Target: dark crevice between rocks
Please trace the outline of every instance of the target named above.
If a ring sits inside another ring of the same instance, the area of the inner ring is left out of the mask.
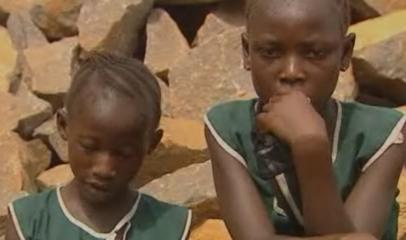
[[[388,107],[397,107],[401,106],[406,105],[406,83],[399,79],[391,79],[382,75],[369,63],[363,59],[354,58],[352,62],[353,66],[354,76],[359,85],[360,93],[356,100],[360,102],[372,105]]]
[[[10,14],[4,10],[0,7],[0,26],[6,27],[7,25],[7,21],[8,19]]]
[[[33,134],[36,128],[51,118],[53,116],[49,113],[39,113],[41,114],[34,115],[30,117],[23,119],[19,121],[17,127],[14,131],[23,139],[26,141],[29,141],[33,139]]]
[[[145,159],[143,165],[138,174],[134,183],[135,187],[139,188],[154,180],[159,178],[167,174],[172,173],[182,168],[189,166],[193,164],[200,163],[207,161],[209,158],[207,149],[201,150],[193,150],[186,147],[173,144],[167,146],[163,144],[160,144],[153,154]]]
[[[158,8],[161,8],[168,12],[169,14],[176,23],[190,45],[192,44],[196,36],[198,31],[203,24],[207,15],[219,4],[214,3],[212,4],[207,4],[185,5],[163,5],[159,4],[155,6]]]
[[[33,94],[37,96],[39,98],[47,102],[52,106],[53,112],[54,113],[59,109],[63,108],[66,95],[66,93],[45,94],[44,94],[36,92],[33,92]]]

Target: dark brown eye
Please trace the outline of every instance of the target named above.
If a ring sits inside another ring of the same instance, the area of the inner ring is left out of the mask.
[[[305,57],[309,59],[313,59],[318,60],[322,59],[326,57],[328,53],[328,51],[324,49],[310,48],[305,51]]]

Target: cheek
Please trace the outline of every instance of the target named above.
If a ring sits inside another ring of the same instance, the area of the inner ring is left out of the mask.
[[[273,93],[275,89],[276,79],[276,75],[275,64],[271,64],[265,61],[258,56],[253,56],[252,59],[251,71],[251,75],[254,87],[257,94],[260,99],[265,100],[269,98]]]

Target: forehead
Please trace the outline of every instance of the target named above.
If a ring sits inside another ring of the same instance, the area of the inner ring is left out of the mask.
[[[125,96],[107,88],[94,87],[85,89],[78,98],[73,109],[73,113],[69,113],[70,117],[71,125],[75,128],[92,133],[96,133],[101,135],[105,134],[112,136],[123,137],[129,135],[139,134],[144,132],[146,119],[145,114],[142,108],[143,104],[140,99],[135,99]]]
[[[285,32],[289,31],[293,34],[299,30],[303,30],[322,33],[341,33],[342,21],[342,15],[337,3],[333,0],[253,0],[253,1],[247,12],[247,27],[249,33],[262,32]]]

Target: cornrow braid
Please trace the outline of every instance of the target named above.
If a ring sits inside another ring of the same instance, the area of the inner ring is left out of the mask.
[[[110,89],[118,93],[134,99],[142,99],[144,103],[136,103],[139,104],[148,104],[142,108],[149,110],[148,111],[149,122],[153,123],[155,128],[158,126],[161,115],[161,96],[160,87],[155,77],[142,62],[135,59],[120,56],[109,53],[102,53],[92,52],[87,54],[85,58],[81,61],[77,70],[74,74],[70,88],[66,96],[65,106],[69,114],[75,106],[75,100],[86,87],[92,84]],[[103,76],[101,77],[93,77],[95,76]]]
[[[335,2],[336,2],[342,17],[342,28],[343,34],[346,34],[351,23],[351,11],[350,4],[349,0],[331,0]],[[257,6],[261,1],[272,1],[270,0],[246,0],[245,13],[245,17],[246,21],[248,21],[252,13]],[[328,1],[332,1],[330,0],[325,0]]]

